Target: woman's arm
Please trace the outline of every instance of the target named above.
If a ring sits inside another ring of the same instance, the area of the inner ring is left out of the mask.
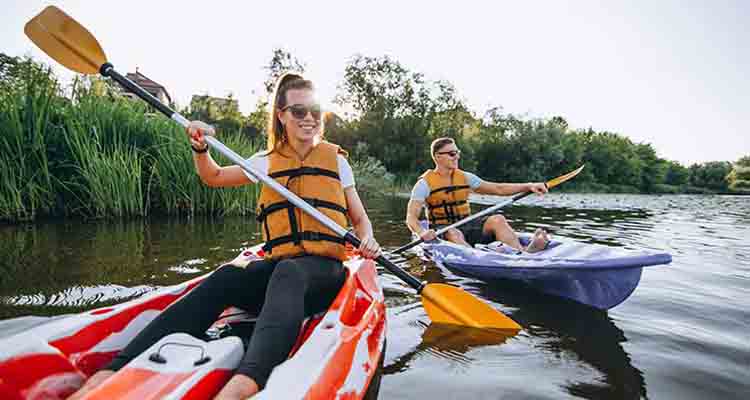
[[[208,151],[204,152],[200,152],[193,151],[193,159],[196,170],[202,182],[208,186],[213,187],[229,187],[242,185],[252,183],[252,181],[246,176],[241,167],[235,165],[226,167],[221,167],[213,160]],[[214,128],[200,121],[192,121],[186,129],[192,147],[199,150],[206,149],[207,144],[204,138],[204,132],[214,136]]]
[[[236,165],[224,167],[218,166],[208,153],[194,153],[193,159],[196,169],[203,183],[211,187],[233,187],[253,183],[244,172],[241,167]]]
[[[346,199],[349,218],[354,228],[355,235],[361,240],[361,244],[359,250],[363,257],[371,259],[377,258],[380,254],[380,247],[374,237],[371,223],[359,196],[356,190],[355,186],[348,186],[344,191]]]

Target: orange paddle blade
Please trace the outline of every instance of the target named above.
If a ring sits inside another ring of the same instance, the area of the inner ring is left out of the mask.
[[[468,326],[478,328],[490,328],[519,331],[521,327],[516,322],[469,293],[457,287],[445,284],[428,284],[421,291],[423,305],[432,322],[439,323]]]

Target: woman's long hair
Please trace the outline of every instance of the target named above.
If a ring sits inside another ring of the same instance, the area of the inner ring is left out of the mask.
[[[268,137],[267,146],[268,154],[278,150],[288,139],[283,126],[278,116],[278,112],[285,107],[287,102],[286,95],[287,91],[295,89],[303,89],[314,90],[314,86],[312,82],[303,78],[300,74],[288,72],[283,74],[277,79],[272,99],[271,110],[267,130]],[[321,123],[321,130],[322,128],[322,120]]]

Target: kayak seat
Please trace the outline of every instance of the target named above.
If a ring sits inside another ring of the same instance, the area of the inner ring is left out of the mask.
[[[248,312],[236,307],[230,307],[221,314],[220,318],[206,331],[206,335],[202,339],[208,341],[217,340],[232,336],[240,338],[245,350],[248,346],[257,322],[257,315]],[[307,318],[303,321],[300,336],[307,332],[311,332],[324,315],[325,311]]]

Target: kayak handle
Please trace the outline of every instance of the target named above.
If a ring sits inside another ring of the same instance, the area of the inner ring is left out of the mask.
[[[161,351],[165,346],[170,345],[197,348],[201,350],[201,355],[199,359],[194,362],[193,366],[199,366],[204,364],[210,361],[211,357],[205,355],[205,348],[202,346],[182,343],[174,342],[166,342],[158,348],[157,352],[153,353],[149,356],[149,360],[155,363],[160,364],[166,364],[167,360],[164,356],[160,354]]]

